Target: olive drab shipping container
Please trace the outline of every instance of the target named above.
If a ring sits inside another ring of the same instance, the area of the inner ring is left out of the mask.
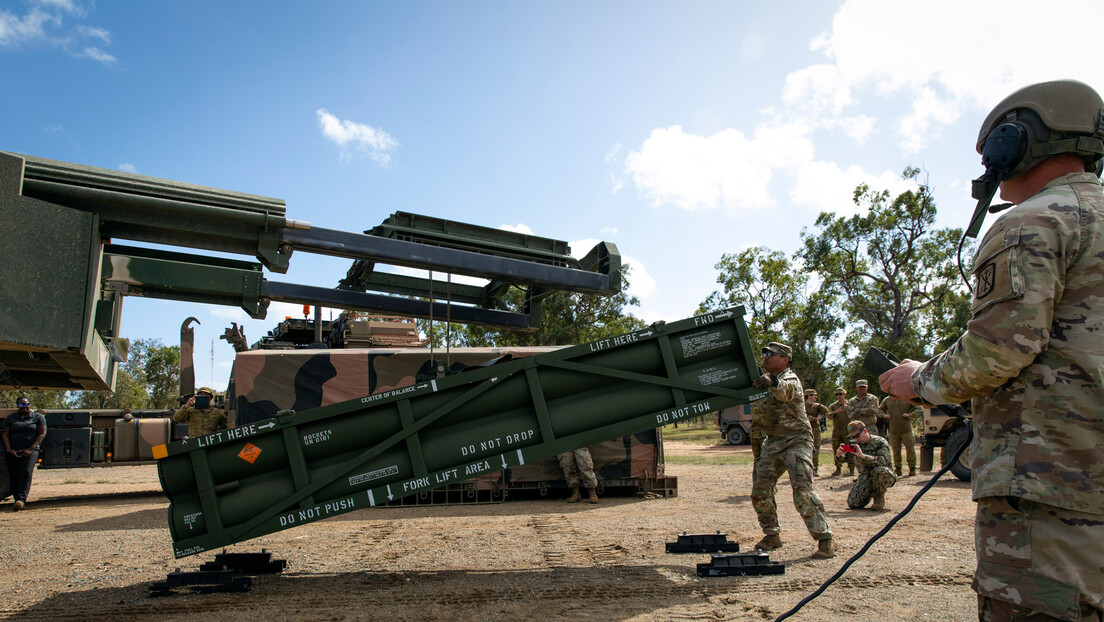
[[[757,357],[751,346],[740,307],[536,355],[301,412],[281,411],[272,418],[158,448],[158,473],[169,502],[168,519],[176,557],[183,557],[384,502],[397,496],[413,494],[548,457],[564,451],[631,434],[762,398],[766,392],[751,387],[757,373]]]
[[[417,378],[445,376],[434,372],[442,365],[449,375],[496,361],[510,360],[563,349],[559,347],[456,348],[449,351],[420,348],[384,348],[253,350],[238,353],[231,375],[227,400],[231,428],[272,418],[278,411],[290,409],[301,411],[413,385]],[[623,437],[592,444],[590,449],[603,494],[618,493],[654,492],[669,496],[677,496],[677,478],[664,473],[661,430],[650,429]],[[499,502],[522,492],[543,495],[556,488],[566,488],[561,468],[554,457],[482,475],[450,490],[394,499],[390,505]]]

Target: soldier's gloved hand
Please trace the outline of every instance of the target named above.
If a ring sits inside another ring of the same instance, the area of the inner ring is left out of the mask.
[[[764,373],[763,375],[755,379],[752,383],[753,387],[758,389],[762,389],[778,385],[777,377],[767,373]]]

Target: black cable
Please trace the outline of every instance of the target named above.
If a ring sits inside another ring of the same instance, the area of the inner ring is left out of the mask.
[[[845,562],[843,566],[816,590],[803,599],[795,606],[775,619],[775,622],[779,622],[791,616],[800,610],[803,606],[817,597],[848,570],[851,565],[867,552],[872,545],[883,536],[901,519],[910,512],[919,500],[958,460],[962,453],[972,440],[972,424],[967,423],[967,437],[964,443],[957,449],[944,467],[940,469],[922,489],[916,494],[905,508],[888,522],[886,526],[869,539],[861,549]]]

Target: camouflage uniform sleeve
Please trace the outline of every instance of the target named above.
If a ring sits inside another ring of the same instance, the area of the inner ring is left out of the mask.
[[[803,397],[803,389],[799,379],[796,374],[788,369],[777,377],[779,384],[768,389],[774,399],[780,402],[789,402],[800,401]]]
[[[186,406],[182,406],[176,410],[172,417],[173,421],[179,423],[183,423],[188,421],[190,416],[190,408]]]
[[[864,448],[865,457],[862,459],[865,466],[872,468],[879,466],[883,466],[893,469],[891,450],[888,442],[880,437],[872,437],[872,442],[868,444],[869,452]]]
[[[1016,376],[1048,347],[1055,303],[1062,296],[1066,264],[1075,260],[1079,243],[1079,229],[1068,214],[1062,216],[1058,210],[1013,210],[995,223],[979,246],[974,265],[974,297],[966,333],[947,350],[921,366],[912,376],[912,389],[929,404],[957,403],[988,393]]]

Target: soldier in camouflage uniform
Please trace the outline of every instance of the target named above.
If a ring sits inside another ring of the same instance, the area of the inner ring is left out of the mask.
[[[208,387],[202,387],[182,406],[173,414],[173,421],[180,423],[187,422],[189,427],[188,436],[193,438],[215,432],[227,428],[227,417],[225,412],[213,405],[214,391]]]
[[[788,345],[772,342],[763,349],[765,373],[753,381],[754,388],[769,389],[768,397],[762,400],[763,424],[766,439],[753,471],[752,503],[765,536],[756,546],[757,549],[772,550],[782,546],[775,499],[776,484],[783,471],[788,471],[793,492],[794,504],[813,538],[818,541],[818,549],[812,556],[816,558],[834,557],[835,546],[825,513],[823,504],[812,488],[812,432],[802,402],[803,391],[799,378],[789,367],[792,350]]]
[[[815,389],[805,389],[805,408],[812,432],[813,445],[812,460],[814,475],[819,475],[819,457],[822,440],[821,429],[821,423],[828,414],[828,408],[816,401],[817,393]]]
[[[907,459],[909,477],[916,475],[916,462],[915,439],[912,427],[912,419],[922,415],[921,409],[912,403],[891,396],[883,399],[880,408],[888,420],[889,437],[888,441],[892,450],[894,470],[897,476],[902,476],[902,445],[904,445]]]
[[[594,504],[599,503],[596,491],[598,483],[596,475],[594,471],[592,455],[586,446],[572,451],[561,453],[557,457],[567,483],[572,492],[571,496],[567,499],[567,503],[577,503],[582,499],[579,488],[580,476],[587,490],[588,502]]]
[[[848,439],[860,471],[859,476],[849,492],[847,503],[850,509],[862,509],[873,499],[872,510],[882,510],[885,506],[884,493],[897,482],[893,472],[889,444],[884,438],[871,434],[862,421],[852,421],[848,427]],[[843,454],[845,449],[839,448],[837,454]]]
[[[879,407],[880,401],[877,396],[868,393],[868,381],[859,379],[856,383],[857,396],[850,399],[847,404],[847,409],[850,421],[862,421],[868,428],[875,429],[877,420],[880,413]]]
[[[977,142],[978,151],[996,152],[1011,137],[1014,154],[1007,158],[988,158],[986,174],[975,184],[982,187],[980,209],[998,182],[1002,199],[1017,205],[994,222],[980,243],[973,265],[973,299],[967,331],[949,349],[924,363],[908,360],[880,377],[882,389],[898,397],[942,405],[973,399],[973,495],[978,504],[975,528],[977,566],[973,586],[979,596],[979,620],[1101,620],[1104,615],[1104,315],[1097,304],[1104,299],[1104,194],[1099,177],[1104,146],[1104,101],[1089,85],[1066,80],[1028,86],[1003,100],[985,120]]]
[[[850,475],[854,475],[855,466],[854,457],[850,454],[846,454],[844,458],[840,458],[837,453],[840,444],[846,441],[847,435],[847,427],[850,420],[848,414],[846,392],[843,387],[837,387],[835,393],[837,400],[829,408],[829,416],[832,423],[832,434],[831,439],[833,456],[835,456],[835,470],[831,476],[841,476],[841,468],[844,461],[848,466]]]

